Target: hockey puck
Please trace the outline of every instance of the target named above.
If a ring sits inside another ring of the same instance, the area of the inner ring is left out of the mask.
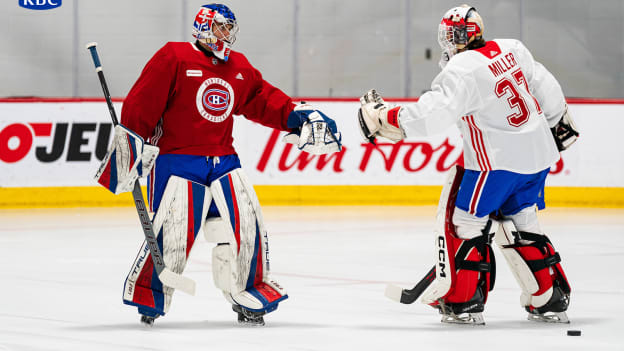
[[[581,334],[581,330],[568,330],[567,333],[568,336],[580,336]]]

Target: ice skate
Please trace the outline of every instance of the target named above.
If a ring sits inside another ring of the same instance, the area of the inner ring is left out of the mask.
[[[570,323],[568,318],[566,312],[557,312],[535,313],[529,312],[527,319],[531,321],[550,323]]]
[[[238,314],[238,320],[239,324],[243,325],[252,326],[264,326],[265,324],[264,319],[263,321],[263,316],[266,312],[257,312],[251,311],[239,305],[232,305],[232,310]]]
[[[141,317],[140,320],[141,324],[146,327],[152,327],[154,323],[155,319],[156,319],[161,315],[157,313],[157,312],[139,307],[138,311]]]
[[[446,303],[441,299],[437,300],[439,304],[435,306],[439,311],[442,316],[440,321],[443,323],[477,325],[486,325],[482,313],[484,310],[484,297],[481,288],[477,288],[472,299],[463,303]]]
[[[552,296],[547,304],[541,307],[537,308],[530,306],[525,307],[528,313],[527,319],[531,321],[551,323],[570,323],[566,313],[567,308],[569,304],[570,298],[569,294],[565,293],[558,282],[555,282]]]
[[[152,327],[156,318],[158,318],[158,316],[154,317],[145,315],[141,315],[141,319],[140,320],[141,324],[147,327]]]
[[[485,322],[483,318],[482,313],[479,312],[475,313],[466,313],[458,315],[455,314],[451,312],[447,314],[442,314],[441,323],[457,324],[478,325],[485,325]]]

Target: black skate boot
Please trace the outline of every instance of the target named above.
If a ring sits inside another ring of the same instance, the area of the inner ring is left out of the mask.
[[[152,327],[156,318],[158,318],[159,317],[154,317],[143,315],[141,315],[141,319],[140,320],[143,325],[147,327]]]
[[[525,309],[529,313],[527,319],[533,321],[553,323],[570,323],[566,313],[570,300],[570,294],[565,292],[558,280],[553,283],[553,292],[551,298],[544,306],[538,307],[526,306]]]
[[[142,324],[147,327],[152,327],[154,323],[155,319],[156,319],[161,315],[153,311],[144,310],[140,308],[139,307],[139,311],[138,311],[141,316],[140,320],[141,324]]]
[[[439,305],[435,306],[439,309],[439,312],[442,316],[441,322],[446,323],[460,324],[481,325],[485,324],[482,314],[484,310],[484,296],[480,286],[478,286],[473,297],[469,301],[462,303],[447,303],[440,299],[439,301]]]
[[[266,312],[257,312],[251,311],[239,305],[232,305],[232,310],[238,314],[238,322],[243,325],[254,326],[264,326],[265,324],[264,319],[263,321],[263,316]]]

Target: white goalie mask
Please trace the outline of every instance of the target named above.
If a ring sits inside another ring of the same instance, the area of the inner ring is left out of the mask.
[[[439,26],[438,33],[438,42],[442,50],[442,55],[439,64],[442,69],[446,64],[455,54],[464,49],[471,43],[482,38],[484,25],[481,17],[477,12],[475,8],[468,5],[462,5],[448,10],[444,15]]]

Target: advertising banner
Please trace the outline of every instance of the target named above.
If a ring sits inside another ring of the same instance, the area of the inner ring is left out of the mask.
[[[457,128],[452,127],[445,133],[424,138],[411,138],[396,144],[380,141],[376,146],[364,142],[358,129],[356,116],[359,103],[355,101],[313,101],[313,105],[335,119],[343,136],[343,149],[340,153],[318,156],[300,152],[294,145],[282,143],[283,133],[253,123],[240,116],[236,116],[234,139],[245,171],[255,185],[441,185],[446,171],[462,158],[462,140]],[[93,176],[106,152],[112,136],[112,124],[104,101],[66,101],[19,102],[0,102],[0,187],[59,187],[96,186]],[[624,187],[624,152],[614,146],[624,125],[624,104],[571,103],[569,109],[581,133],[580,140],[564,153],[558,163],[553,165],[547,185],[575,187]],[[121,102],[115,102],[116,111],[121,112]]]

